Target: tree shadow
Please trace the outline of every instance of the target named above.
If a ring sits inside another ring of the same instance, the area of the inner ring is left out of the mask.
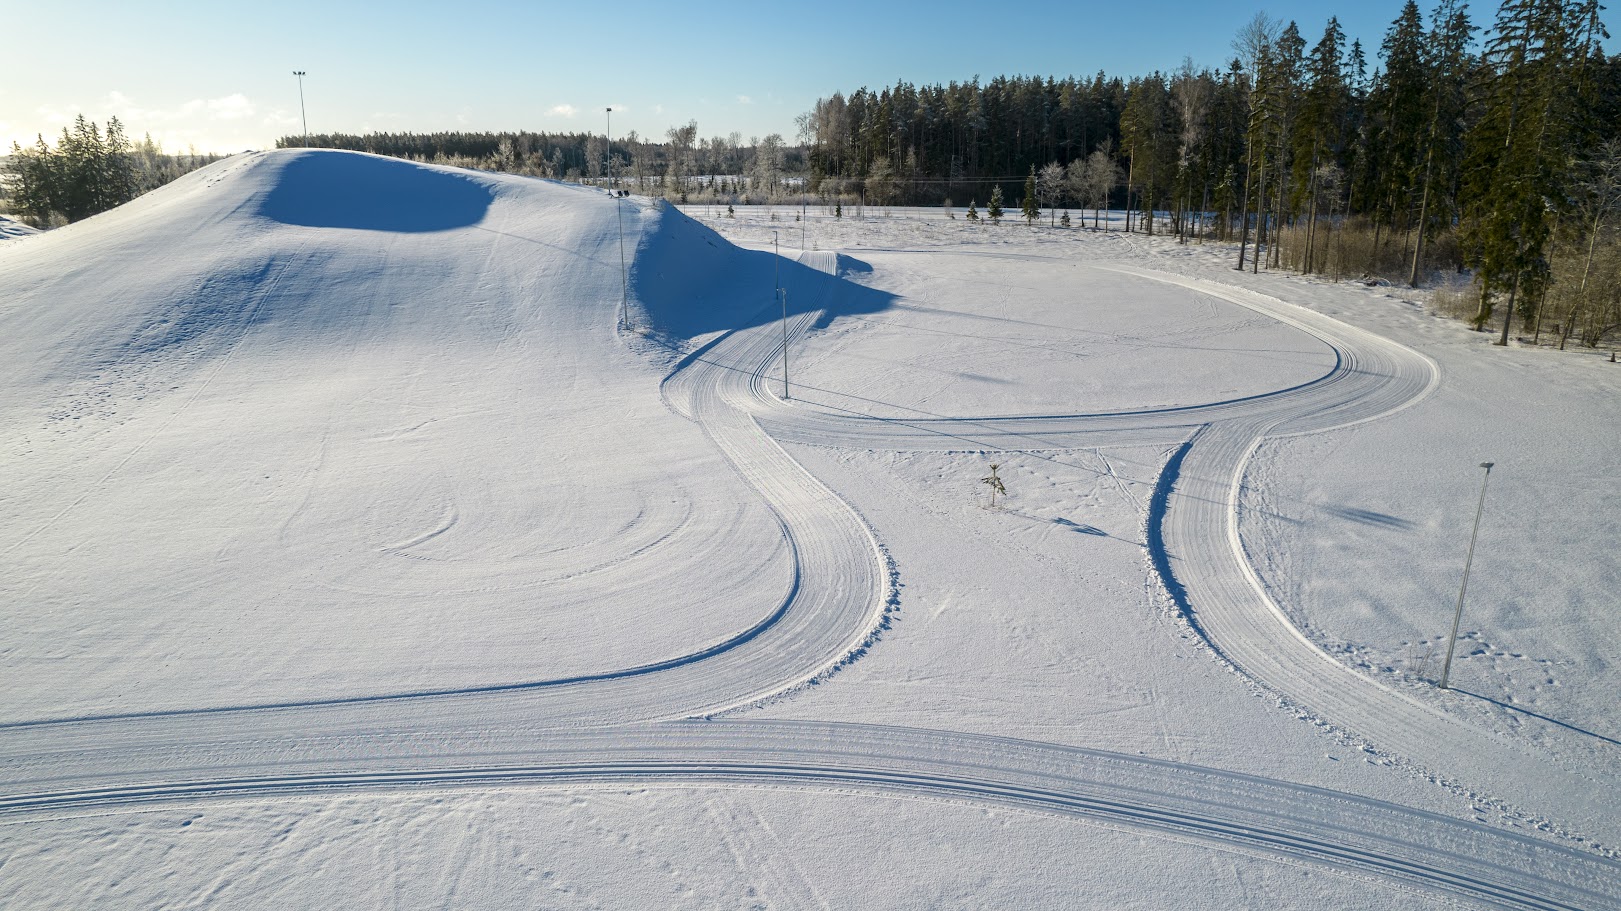
[[[483,219],[494,197],[491,189],[468,177],[406,161],[354,152],[314,150],[297,154],[284,164],[272,189],[261,202],[257,214],[283,224],[308,227],[335,228],[404,233],[436,232],[474,225]]]
[[[1374,511],[1351,507],[1327,506],[1323,510],[1332,515],[1366,525],[1402,530],[1408,530],[1416,527],[1412,521]]]
[[[1516,705],[1453,686],[1449,688],[1454,692],[1488,702],[1500,707],[1532,717],[1572,732],[1590,737],[1611,745],[1621,747],[1621,741]]]

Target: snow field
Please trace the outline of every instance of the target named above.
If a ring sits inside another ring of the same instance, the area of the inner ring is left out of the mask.
[[[30,869],[80,869],[109,840],[157,863],[96,860],[97,877],[46,878],[38,893],[152,903],[222,894],[246,880],[298,907],[422,886],[396,859],[413,856],[458,905],[562,905],[840,905],[840,895],[891,895],[897,907],[987,903],[1011,893],[1026,907],[1071,907],[1096,895],[1199,903],[1405,907],[1411,887],[1506,907],[1603,906],[1616,901],[1614,864],[1547,835],[1612,839],[1609,801],[1562,785],[1560,775],[1603,777],[1605,757],[1519,745],[1508,760],[1476,749],[1480,731],[1346,669],[1257,605],[1288,601],[1264,563],[1250,579],[1237,507],[1275,466],[1260,436],[1280,427],[1317,440],[1391,422],[1358,423],[1432,394],[1433,362],[1288,304],[1298,284],[1267,277],[1228,289],[1209,254],[1136,238],[913,218],[826,225],[801,265],[734,251],[706,228],[641,202],[613,203],[589,191],[339,156],[282,154],[239,161],[89,225],[222,231],[237,240],[230,269],[200,255],[167,285],[214,281],[208,293],[124,297],[107,318],[94,311],[110,277],[62,277],[51,255],[147,262],[163,242],[68,230],[0,249],[0,281],[68,308],[0,307],[31,338],[0,416],[28,432],[15,455],[87,479],[58,492],[39,479],[13,505],[34,521],[1,545],[32,559],[28,592],[71,593],[78,552],[109,560],[134,511],[164,503],[138,534],[148,561],[214,584],[236,581],[229,554],[188,520],[200,513],[262,553],[297,552],[299,569],[240,586],[247,598],[337,590],[334,607],[424,603],[399,623],[463,635],[442,651],[482,674],[521,663],[473,621],[532,651],[536,636],[507,610],[525,587],[586,668],[575,683],[511,688],[468,682],[436,697],[331,703],[401,679],[455,679],[409,668],[376,630],[340,631],[379,665],[356,672],[303,641],[271,641],[335,676],[275,709],[4,726],[0,822]],[[780,402],[770,371],[781,351],[771,275],[790,286],[790,332],[815,388],[876,403]],[[250,443],[269,469],[296,465],[318,438],[322,455],[298,484],[300,506],[251,494]],[[1145,412],[1110,416],[1060,405],[1055,389],[1111,390],[1110,374],[1131,375]],[[125,664],[115,637],[62,663],[87,668],[88,713],[117,701],[96,690]],[[234,513],[166,476],[207,446]],[[712,623],[719,637],[668,628],[656,648],[640,601]],[[615,222],[632,223],[631,306],[619,313]],[[783,226],[748,210],[717,227],[757,248]],[[992,459],[1004,464],[1012,499],[989,511],[976,480]],[[1222,343],[1189,351],[1187,334],[1133,321],[1190,319]],[[58,383],[83,391],[115,374],[95,408],[68,409]],[[551,842],[525,850],[562,802],[532,787],[572,790]],[[599,492],[577,480],[603,464],[636,483]],[[397,864],[385,878],[342,872],[385,851]],[[1366,294],[1330,289],[1300,295],[1326,311]],[[236,618],[243,664],[270,635]],[[1048,297],[1085,298],[1097,289],[1084,327]],[[211,690],[237,705],[259,694],[252,679]],[[604,786],[637,801],[625,812],[596,799]],[[627,724],[724,711],[725,721]],[[634,603],[622,625],[600,620],[621,597]],[[1052,348],[1031,366],[1009,352],[1034,344]],[[229,858],[273,854],[251,874]],[[158,594],[111,575],[137,601]],[[299,530],[271,543],[253,526]],[[388,187],[430,204],[401,207]],[[270,427],[233,416],[240,402]],[[1393,736],[1394,755],[1365,746]],[[255,234],[272,256],[253,262]]]

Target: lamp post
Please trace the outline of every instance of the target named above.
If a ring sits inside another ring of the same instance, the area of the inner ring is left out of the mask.
[[[1457,603],[1441,679],[1439,684],[1441,689],[1447,689],[1450,667],[1452,660],[1467,588],[1468,579],[1479,528],[1490,471],[1494,462],[1482,462],[1479,467],[1485,470],[1473,529],[1467,554],[1462,583]]]
[[[778,231],[773,230],[774,268],[774,283],[775,293],[780,297],[782,310],[783,364],[783,394],[784,400],[790,398],[788,372],[788,334],[786,300],[786,290],[780,286],[780,253]]]
[[[779,291],[782,305],[783,358],[783,399],[790,399],[789,382],[788,336],[786,298],[788,290],[782,287]]]
[[[293,71],[293,73],[298,79],[300,99],[301,115],[301,119],[303,126],[303,132],[304,146],[308,148],[308,138],[307,115],[305,109],[304,94],[302,90],[302,83],[303,77],[307,74],[306,71]]]
[[[607,168],[609,187],[615,199],[622,281],[622,296],[620,314],[621,325],[626,331],[630,329],[628,306],[628,272],[624,244],[621,198],[613,188],[611,138],[611,107],[607,107],[607,131],[605,135],[607,148]]]

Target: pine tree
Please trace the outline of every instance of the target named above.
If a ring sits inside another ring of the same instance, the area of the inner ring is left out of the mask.
[[[987,211],[987,214],[992,223],[998,224],[1003,214],[1003,208],[1002,208],[1003,196],[1001,186],[998,184],[993,186]]]
[[[1456,212],[1455,199],[1441,188],[1455,187],[1459,161],[1462,157],[1463,115],[1467,105],[1467,81],[1474,61],[1468,49],[1475,29],[1469,19],[1463,0],[1442,0],[1432,14],[1432,27],[1427,46],[1429,106],[1429,122],[1423,145],[1424,162],[1419,184],[1420,201],[1416,227],[1416,237],[1409,275],[1409,286],[1418,287],[1426,239],[1444,225],[1450,225]]]
[[[972,198],[965,217],[970,221],[978,222],[980,219],[977,208],[977,203]]]
[[[1468,260],[1476,267],[1482,298],[1473,324],[1482,330],[1494,311],[1493,291],[1508,288],[1508,302],[1499,345],[1506,345],[1517,302],[1523,292],[1525,299],[1538,300],[1549,276],[1545,251],[1552,228],[1550,212],[1562,207],[1560,181],[1567,165],[1565,144],[1570,140],[1563,95],[1568,87],[1570,68],[1567,12],[1576,5],[1559,0],[1504,0],[1484,52],[1484,113],[1467,138],[1466,183],[1469,189],[1464,221]]]
[[[1294,168],[1295,210],[1304,209],[1308,218],[1302,272],[1313,272],[1313,257],[1321,185],[1334,171],[1324,171],[1325,164],[1337,166],[1344,144],[1344,123],[1349,100],[1342,64],[1344,49],[1344,35],[1336,18],[1331,16],[1322,38],[1312,51],[1307,62],[1307,84],[1301,107],[1300,120],[1294,139]]]
[[[1377,186],[1369,187],[1376,226],[1394,231],[1406,229],[1415,207],[1415,192],[1422,161],[1421,147],[1428,120],[1425,99],[1429,76],[1425,55],[1426,37],[1419,8],[1414,0],[1408,0],[1388,31],[1381,49],[1385,65],[1369,100],[1379,124],[1376,142],[1376,162]]]

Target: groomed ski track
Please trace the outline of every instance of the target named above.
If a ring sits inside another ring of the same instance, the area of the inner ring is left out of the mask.
[[[0,820],[66,815],[133,803],[415,787],[570,786],[640,782],[686,786],[805,786],[1005,805],[1188,837],[1238,850],[1313,862],[1354,875],[1379,877],[1500,907],[1599,908],[1621,904],[1621,864],[1543,841],[1346,795],[1173,763],[1003,739],[870,726],[754,721],[678,721],[734,708],[816,679],[856,650],[880,622],[891,597],[886,560],[853,510],[796,464],[772,438],[861,448],[1032,449],[1151,443],[1184,447],[1154,506],[1166,585],[1194,627],[1226,661],[1262,685],[1384,749],[1428,768],[1446,768],[1437,744],[1480,740],[1474,761],[1488,793],[1510,793],[1555,820],[1582,820],[1581,796],[1596,785],[1552,768],[1535,783],[1513,779],[1513,764],[1494,765],[1488,751],[1508,748],[1337,664],[1297,631],[1265,595],[1242,552],[1236,531],[1236,499],[1248,456],[1267,435],[1313,432],[1372,419],[1420,398],[1438,382],[1434,365],[1403,347],[1262,296],[1199,284],[1200,289],[1275,316],[1323,339],[1339,354],[1337,366],[1317,381],[1267,396],[1166,412],[914,422],[861,419],[782,403],[767,380],[782,349],[781,329],[770,323],[734,332],[686,360],[665,385],[666,401],[697,422],[777,514],[797,570],[788,598],[754,628],[683,658],[606,674],[481,689],[245,708],[0,725]],[[830,272],[834,258],[810,254],[806,261]],[[823,284],[824,307],[836,305],[831,277]]]
[[[1614,906],[1615,866],[1603,859],[1533,839],[1343,794],[1138,757],[995,738],[888,727],[769,721],[710,721],[571,730],[396,733],[335,740],[320,738],[192,744],[190,751],[128,750],[109,746],[66,759],[56,776],[43,767],[34,792],[0,799],[0,819],[68,816],[150,804],[411,789],[614,786],[745,787],[807,787],[1002,806],[1171,835],[1261,856],[1314,863],[1355,876],[1373,877],[1503,908],[1570,909]]]

